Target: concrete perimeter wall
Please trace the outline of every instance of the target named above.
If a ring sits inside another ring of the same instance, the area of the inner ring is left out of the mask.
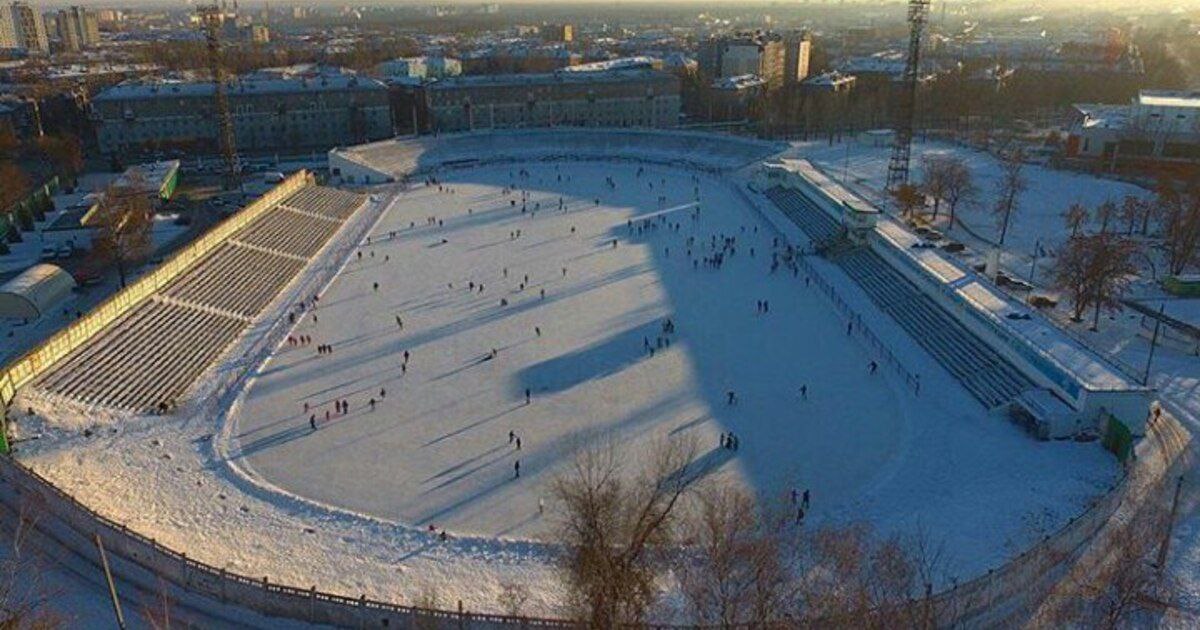
[[[99,332],[155,292],[168,284],[212,250],[223,243],[233,234],[253,221],[299,189],[313,181],[309,172],[300,170],[235,214],[214,227],[149,273],[141,277],[29,352],[0,369],[0,407],[6,408],[15,397],[17,389],[35,378],[59,360],[88,341]]]
[[[36,473],[9,457],[0,457],[0,500],[12,517],[29,518],[41,534],[78,555],[99,563],[96,539],[101,541],[114,574],[150,594],[169,589],[186,594],[191,601],[197,596],[223,605],[243,608],[268,616],[312,623],[349,627],[428,627],[489,628],[518,625],[533,627],[566,627],[570,624],[547,620],[421,609],[323,592],[314,588],[300,588],[271,583],[268,579],[239,575],[191,559],[92,511]]]

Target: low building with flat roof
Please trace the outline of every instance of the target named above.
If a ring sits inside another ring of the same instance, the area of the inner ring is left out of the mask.
[[[1128,105],[1080,104],[1074,106],[1068,129],[1065,155],[1070,158],[1106,160],[1114,165],[1119,162],[1150,164],[1162,162],[1189,162],[1200,161],[1200,91],[1142,90]]]

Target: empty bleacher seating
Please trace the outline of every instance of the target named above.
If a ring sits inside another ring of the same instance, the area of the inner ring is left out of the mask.
[[[245,325],[244,320],[151,298],[139,305],[91,342],[72,354],[39,382],[40,389],[63,394],[86,404],[150,412],[160,404],[175,400],[224,349],[235,340]]]
[[[327,240],[340,226],[340,222],[336,220],[321,218],[283,208],[279,208],[261,218],[245,230],[233,237],[235,242],[262,248],[285,255],[303,258],[308,258],[317,253]]]
[[[33,384],[34,388],[87,404],[145,413],[176,404],[196,380],[278,296],[351,215],[363,205],[365,196],[309,185],[266,212],[209,253],[165,287],[141,303],[52,367]]]
[[[781,211],[786,216],[804,230],[814,243],[827,243],[837,238],[842,232],[841,228],[835,220],[822,210],[814,205],[803,194],[798,191],[781,187],[774,187],[767,190],[765,194]]]
[[[304,265],[304,261],[238,245],[233,243],[226,243],[211,253],[190,273],[183,275],[165,289],[162,294],[181,302],[213,308],[249,318],[264,309]],[[230,282],[230,278],[237,278],[237,282]]]
[[[890,316],[989,409],[1006,403],[1035,385],[1016,368],[977,336],[956,320],[930,297],[869,248],[859,248],[837,257],[836,263],[860,285],[876,305]]]
[[[879,308],[890,316],[916,341],[960,381],[969,392],[989,408],[1004,404],[1034,386],[1020,371],[954,318],[929,296],[868,247],[857,247],[839,252],[834,261],[858,284]],[[829,242],[839,234],[839,225],[798,191],[776,187],[766,191],[766,196],[791,220],[803,229],[815,243]]]

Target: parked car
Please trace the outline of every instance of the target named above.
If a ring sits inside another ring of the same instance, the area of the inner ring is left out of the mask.
[[[45,245],[41,250],[39,258],[44,261],[53,260],[58,257],[58,249],[53,245]]]
[[[74,255],[75,251],[73,245],[69,243],[65,243],[60,245],[57,249],[57,256],[60,258],[69,258]]]

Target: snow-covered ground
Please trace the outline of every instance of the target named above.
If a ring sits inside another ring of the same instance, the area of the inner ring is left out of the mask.
[[[1079,203],[1090,209],[1108,200],[1120,206],[1126,196],[1151,197],[1148,191],[1127,183],[1027,164],[1022,171],[1028,187],[1020,196],[1016,209],[1010,217],[1003,258],[1006,265],[1023,278],[1028,276],[1035,251],[1040,251],[1037,276],[1043,277],[1050,265],[1044,253],[1057,249],[1069,235],[1063,215],[1072,204]],[[961,223],[948,234],[984,254],[1000,237],[1000,219],[994,211],[997,183],[1001,174],[1001,163],[989,153],[958,145],[941,142],[917,143],[912,147],[911,180],[918,184],[922,177],[922,160],[928,157],[952,155],[961,159],[971,171],[978,191],[975,199],[960,205],[955,219]],[[808,142],[795,144],[788,154],[809,159],[834,179],[879,205],[891,205],[885,193],[887,167],[891,152],[890,147],[874,147],[855,142],[835,143]],[[937,224],[945,229],[948,223],[947,209],[943,203]],[[1124,229],[1124,223],[1115,217],[1114,224]]]
[[[1017,277],[1028,278],[1035,244],[1050,252],[1067,239],[1069,233],[1061,214],[1072,203],[1079,202],[1091,208],[1107,200],[1120,204],[1127,194],[1149,199],[1153,193],[1129,184],[1029,164],[1024,170],[1030,186],[1020,197],[1019,208],[1011,223],[1001,264]],[[923,156],[952,154],[962,158],[975,175],[980,197],[958,212],[970,229],[955,228],[947,234],[974,249],[967,257],[978,261],[998,235],[998,224],[991,210],[995,197],[994,183],[1001,169],[997,160],[989,154],[961,146],[934,142],[913,145],[914,178],[920,178],[920,160]],[[851,144],[799,143],[788,153],[806,158],[857,193],[883,206],[888,202],[883,192],[890,149]],[[1200,470],[1191,470],[1186,476],[1172,549],[1171,564],[1182,608],[1200,615]],[[1149,379],[1167,405],[1195,436],[1200,436],[1200,357],[1169,346],[1157,346]],[[1099,332],[1089,331],[1090,319],[1081,325],[1068,321],[1065,303],[1050,313],[1060,324],[1097,351],[1137,372],[1145,368],[1149,352],[1149,338],[1139,334],[1140,315],[1129,311],[1102,317]],[[1152,307],[1165,302],[1165,313],[1195,325],[1200,322],[1200,300],[1168,297],[1150,276],[1155,271],[1143,264],[1146,276],[1134,284],[1132,296]],[[1047,281],[1053,260],[1040,256],[1034,283],[1040,285]],[[1043,286],[1038,292],[1054,293]],[[1121,230],[1126,226],[1117,218]]]
[[[885,534],[923,529],[946,549],[946,577],[965,579],[1003,562],[1066,522],[1117,478],[1115,462],[1096,444],[1037,442],[1002,418],[992,417],[911,342],[860,303],[864,316],[923,377],[923,395],[917,399],[885,370],[869,376],[870,352],[845,336],[845,324],[803,277],[769,270],[775,231],[723,181],[677,169],[601,163],[537,164],[521,179],[519,164],[452,172],[443,182],[453,193],[426,186],[399,197],[374,229],[373,236],[324,293],[315,317],[303,316],[292,334],[314,338],[304,349],[283,344],[255,377],[229,419],[149,418],[104,428],[91,435],[48,436],[19,446],[21,459],[92,507],[199,560],[270,580],[405,603],[433,592],[447,608],[460,598],[470,610],[495,610],[502,585],[521,581],[535,593],[526,614],[554,614],[560,597],[550,548],[537,541],[554,522],[556,507],[545,488],[576,443],[600,431],[616,437],[632,469],[656,438],[695,436],[710,474],[744,484],[773,501],[793,487],[812,490],[811,521],[867,521]],[[718,271],[693,261],[713,254],[712,237],[737,237],[736,250]],[[721,432],[737,433],[742,447],[734,453],[717,447]],[[666,317],[677,327],[668,347],[656,346]],[[511,185],[529,190],[528,212],[521,213],[520,192],[504,194]],[[324,415],[339,398],[349,401],[350,413]],[[830,272],[829,279],[853,294],[848,278]],[[425,529],[446,528],[451,539],[441,543]],[[316,355],[315,344],[332,344],[332,355]],[[523,440],[519,452],[507,439],[510,430]],[[770,313],[756,313],[758,300],[767,300]]]

